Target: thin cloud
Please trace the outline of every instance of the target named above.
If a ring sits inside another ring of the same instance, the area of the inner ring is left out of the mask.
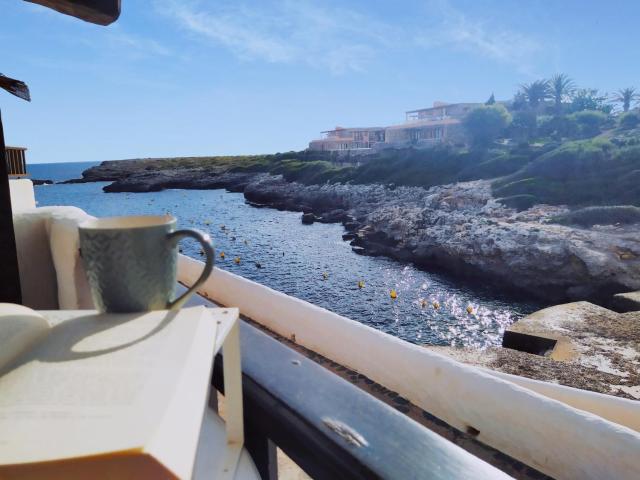
[[[344,8],[334,9],[323,7],[304,1],[286,1],[266,6],[260,4],[249,7],[235,2],[218,2],[214,5],[178,2],[167,0],[158,2],[158,11],[177,22],[183,28],[189,32],[230,50],[238,57],[245,60],[261,60],[273,63],[299,63],[325,68],[336,74],[364,70],[374,57],[376,49],[387,40],[385,33],[389,30],[387,26],[365,15]]]
[[[120,30],[110,30],[105,38],[111,47],[119,49],[126,49],[130,55],[137,56],[167,56],[172,54],[172,51],[153,39],[131,34]]]
[[[343,7],[339,8],[308,0],[246,3],[231,0],[212,2],[169,0],[156,0],[156,10],[188,33],[213,45],[225,48],[241,60],[288,64],[303,64],[327,70],[335,74],[364,71],[374,62],[388,60],[388,57],[411,48],[426,49],[440,48],[479,55],[491,61],[512,65],[524,73],[531,73],[533,62],[541,47],[537,41],[523,34],[469,16],[454,8],[445,0],[434,0],[421,18],[418,11],[399,25],[392,25],[370,14]]]
[[[457,50],[480,55],[488,59],[515,66],[518,70],[524,73],[530,73],[533,67],[533,61],[536,55],[541,51],[542,47],[538,41],[521,33],[478,19],[470,18],[462,12],[454,8],[446,1],[431,2],[430,12],[437,17],[436,24],[427,29],[426,33],[417,35],[415,39],[417,44],[426,48],[447,47]]]

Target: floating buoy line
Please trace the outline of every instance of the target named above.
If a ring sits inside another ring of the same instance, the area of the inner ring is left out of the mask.
[[[428,300],[422,297],[417,299],[417,304],[422,309],[426,308],[429,304]],[[393,288],[389,290],[389,297],[393,300],[397,300],[399,295],[397,289]],[[466,308],[466,313],[469,315],[476,315],[477,310],[470,303]],[[435,311],[439,311],[441,307],[440,301],[434,300],[430,304]],[[366,286],[364,279],[358,279],[357,284],[358,290],[363,290]],[[225,235],[229,235],[230,231],[224,224],[220,224],[220,229]],[[328,280],[330,274],[326,271],[322,271],[321,276],[323,281]],[[232,259],[237,266],[241,264],[241,256],[236,256]],[[263,268],[262,262],[254,261],[254,266],[258,269]],[[226,256],[225,251],[220,251],[219,256],[221,260],[225,260]],[[213,222],[210,220],[204,220],[204,225],[210,226]],[[202,248],[199,252],[200,256],[204,256],[205,252]],[[236,241],[238,237],[234,236],[230,236],[231,241]],[[248,246],[249,241],[245,239],[243,243]],[[421,287],[422,290],[426,289],[424,284]],[[183,252],[182,248],[179,248],[179,253]],[[285,257],[285,252],[282,252],[282,256]],[[189,220],[190,223],[194,223],[193,220]]]

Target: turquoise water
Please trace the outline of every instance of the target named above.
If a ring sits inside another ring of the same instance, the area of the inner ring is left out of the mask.
[[[102,193],[103,183],[35,186],[38,205],[75,205],[96,216],[171,213],[178,218],[181,227],[198,228],[212,234],[217,252],[217,266],[318,305],[414,343],[484,347],[499,344],[505,327],[524,315],[538,308],[537,304],[517,301],[485,286],[466,285],[438,274],[423,271],[411,265],[382,257],[367,257],[354,254],[348,243],[341,240],[344,229],[340,224],[301,225],[299,213],[252,207],[246,204],[242,193],[231,193],[220,190],[171,190],[149,193]],[[93,164],[30,165],[31,177],[58,180],[80,177],[82,170]],[[198,244],[185,241],[182,245],[185,254],[200,259]],[[391,288],[397,290],[397,300],[390,299]],[[226,255],[223,261],[218,254],[223,250]],[[467,313],[467,306],[473,307],[473,314]],[[359,280],[364,282],[364,288],[357,287]],[[433,302],[439,302],[439,309],[433,308]],[[233,262],[236,257],[240,258],[240,264]]]

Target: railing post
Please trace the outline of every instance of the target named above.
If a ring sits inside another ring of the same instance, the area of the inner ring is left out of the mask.
[[[277,454],[277,447],[256,425],[251,422],[250,416],[245,416],[245,446],[252,458],[260,475],[262,480],[278,480]]]
[[[0,255],[3,257],[0,261],[1,266],[0,271],[0,302],[18,303],[22,303],[15,236],[11,203],[8,169],[5,153],[5,145],[1,114],[0,111],[0,231]]]

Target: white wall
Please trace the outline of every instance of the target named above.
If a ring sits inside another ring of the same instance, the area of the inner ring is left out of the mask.
[[[628,427],[640,433],[640,401],[632,400],[566,386],[490,370],[482,368],[488,373],[516,384],[540,394],[567,404],[575,408],[591,412],[612,422]]]
[[[298,343],[364,375],[405,397],[416,405],[462,431],[470,426],[479,431],[479,440],[547,474],[560,479],[640,479],[640,434],[634,430],[540,394],[482,370],[461,364],[439,354],[401,340],[316,306],[216,268],[200,291],[222,305],[239,307],[242,313],[288,339],[294,335]],[[178,280],[190,285],[201,274],[202,262],[180,255]],[[595,401],[591,406],[600,408]]]
[[[34,208],[36,207],[36,204],[32,180],[27,179],[10,179],[9,182],[12,211],[15,213]]]

